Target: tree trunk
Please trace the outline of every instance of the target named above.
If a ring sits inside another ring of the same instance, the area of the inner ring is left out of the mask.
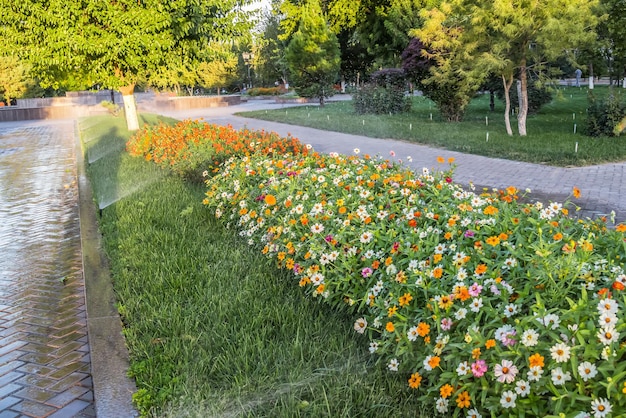
[[[133,84],[126,86],[120,88],[124,105],[125,116],[127,124],[128,131],[135,131],[139,129],[139,126],[137,110],[134,95],[133,96],[135,84]]]
[[[513,134],[510,121],[510,110],[511,106],[510,101],[510,89],[512,85],[513,81],[513,74],[511,73],[508,80],[506,79],[505,75],[502,75],[503,84],[504,88],[505,104],[505,110],[504,114],[506,131],[509,136],[512,136]]]
[[[527,74],[526,61],[525,59],[521,61],[520,70],[520,80],[518,84],[519,109],[518,116],[518,131],[520,136],[527,136],[526,127],[526,122],[528,111],[528,102],[527,79]]]
[[[593,65],[591,62],[589,65],[589,81],[588,88],[590,89],[594,89],[594,78],[593,69]]]
[[[490,95],[490,101],[489,105],[490,109],[491,112],[495,111],[495,94],[494,90],[491,90],[489,91]]]

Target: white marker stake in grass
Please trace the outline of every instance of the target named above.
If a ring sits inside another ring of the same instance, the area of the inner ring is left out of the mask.
[[[330,120],[330,116],[328,114],[327,116],[327,120],[329,121]]]
[[[362,121],[362,124],[364,127],[365,123],[364,118]]]
[[[485,117],[486,126],[488,126],[488,116]]]
[[[573,115],[573,120],[575,120],[576,113],[575,115],[575,113],[571,114]]]
[[[489,140],[489,132],[486,132],[486,142],[490,141]]]
[[[575,123],[573,129],[574,134],[575,134],[577,129],[577,125]]]
[[[430,119],[432,122],[432,113],[430,113]]]
[[[579,152],[578,151],[578,142],[576,142],[575,145],[575,153]]]
[[[409,126],[410,130],[412,130],[412,124],[411,122]]]
[[[310,118],[310,111],[307,115],[308,118]]]

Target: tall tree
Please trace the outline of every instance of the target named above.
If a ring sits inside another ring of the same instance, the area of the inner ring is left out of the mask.
[[[294,35],[288,46],[286,53],[286,58],[289,65],[296,90],[301,96],[319,98],[320,107],[324,105],[324,99],[333,95],[333,84],[337,81],[340,64],[340,55],[338,39],[328,26],[323,16],[318,0],[308,0],[303,8],[298,30]]]
[[[9,106],[11,104],[11,100],[22,96],[28,90],[29,75],[29,71],[26,65],[14,55],[0,56],[0,100],[6,101]]]
[[[428,47],[435,47],[439,45],[449,45],[448,51],[471,50],[476,58],[472,67],[480,69],[487,75],[490,70],[502,76],[505,87],[512,84],[512,73],[519,77],[520,103],[518,117],[518,130],[520,136],[526,136],[526,120],[528,112],[528,73],[535,68],[545,65],[546,61],[591,42],[595,37],[594,29],[598,20],[595,10],[599,0],[544,0],[540,1],[516,0],[450,0],[438,9],[428,12],[426,26],[438,28],[435,32],[416,31]]]
[[[152,77],[168,68],[173,75],[171,68],[184,69],[201,62],[209,41],[216,39],[228,39],[246,33],[251,24],[241,6],[253,0],[182,0],[174,2],[165,2],[158,0],[128,0],[106,1],[77,0],[68,2],[60,0],[0,0],[0,36],[17,51],[21,58],[28,59],[44,85],[54,85],[64,74],[75,73],[92,80],[107,88],[119,89],[123,96],[128,128],[132,130],[139,129],[133,92],[137,82],[143,80],[150,82]]]

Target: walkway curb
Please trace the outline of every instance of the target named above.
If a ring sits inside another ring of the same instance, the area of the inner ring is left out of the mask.
[[[91,186],[85,171],[85,163],[77,120],[74,125],[75,148],[79,194],[79,214],[87,315],[88,332],[91,355],[92,374],[96,414],[98,418],[127,418],[139,416],[132,404],[132,395],[136,390],[135,384],[127,375],[129,364],[128,352],[122,332],[122,324],[115,305],[116,301],[107,260],[102,249]]]

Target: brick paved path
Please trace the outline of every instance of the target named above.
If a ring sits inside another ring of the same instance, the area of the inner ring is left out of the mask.
[[[90,352],[87,333],[78,212],[78,191],[76,181],[75,147],[72,121],[3,123],[0,130],[0,418],[25,417],[94,417],[93,392],[90,370]]]

